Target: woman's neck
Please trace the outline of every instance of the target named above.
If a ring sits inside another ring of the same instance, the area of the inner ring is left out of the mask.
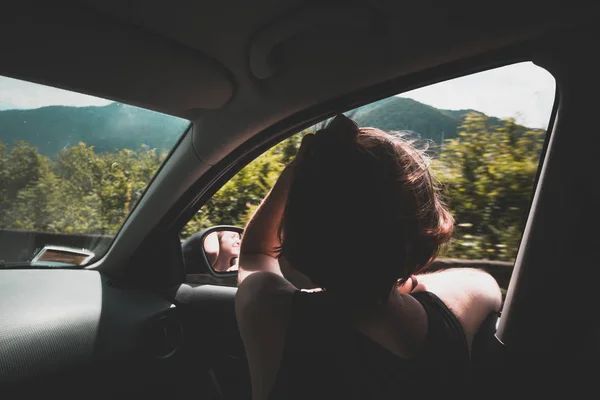
[[[224,272],[228,270],[231,267],[229,259],[221,257],[218,257],[214,265],[214,269],[219,272]]]

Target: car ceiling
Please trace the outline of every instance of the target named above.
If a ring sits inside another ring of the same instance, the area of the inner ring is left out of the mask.
[[[76,2],[50,2],[21,1],[11,13],[4,13],[0,31],[4,54],[0,69],[1,74],[83,92],[187,118],[196,122],[193,144],[198,157],[207,164],[213,165],[225,155],[258,132],[299,111],[347,93],[421,70],[530,38],[555,28],[570,24],[590,15],[581,7],[560,8],[560,4],[509,1],[494,9],[484,8],[472,1],[455,1],[403,2],[382,0],[356,1],[225,0],[216,2],[181,0],[171,2],[135,0],[87,0]],[[263,79],[257,78],[249,63],[252,57],[266,64],[276,59],[274,73]]]

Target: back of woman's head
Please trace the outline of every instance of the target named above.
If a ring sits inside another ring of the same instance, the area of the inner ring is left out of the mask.
[[[433,177],[430,173],[428,159],[407,140],[373,128],[359,128],[351,119],[338,115],[328,127],[316,133],[297,162],[280,229],[281,253],[293,267],[307,276],[317,285],[361,304],[387,299],[396,283],[426,268],[438,253],[440,246],[450,239],[454,222],[452,217],[439,198]]]

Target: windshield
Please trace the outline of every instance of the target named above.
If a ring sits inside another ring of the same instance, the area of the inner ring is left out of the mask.
[[[116,234],[169,152],[191,123],[187,120],[111,101],[0,76],[0,266],[36,265],[41,267],[80,266],[96,260],[106,252]]]

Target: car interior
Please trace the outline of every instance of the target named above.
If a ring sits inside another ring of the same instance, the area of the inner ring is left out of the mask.
[[[593,134],[597,106],[591,99],[600,88],[597,49],[599,7],[595,3],[514,1],[485,5],[471,1],[439,2],[269,0],[204,2],[182,0],[172,2],[95,0],[42,2],[26,0],[8,5],[0,22],[0,75],[121,102],[191,121],[100,258],[75,268],[0,267],[0,393],[15,398],[54,394],[104,398],[109,395],[191,397],[206,399],[251,399],[249,374],[234,315],[236,272],[216,273],[205,257],[196,271],[187,270],[179,234],[190,219],[235,174],[275,144],[330,117],[402,92],[466,75],[528,60],[550,72],[556,81],[556,95],[529,213],[499,319],[492,315],[479,332],[473,349],[474,371],[473,387],[479,397],[524,393],[539,395],[565,390],[570,395],[592,389],[600,357],[600,328],[597,316],[595,241],[600,199]],[[242,231],[240,226],[222,225],[216,229]],[[302,286],[301,277],[290,279]]]

